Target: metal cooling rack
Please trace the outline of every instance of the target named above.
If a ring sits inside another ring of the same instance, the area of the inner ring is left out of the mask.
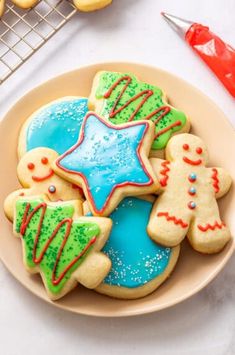
[[[30,9],[24,10],[16,6],[10,1],[6,1],[4,14],[0,20],[0,85],[4,81],[14,72],[61,28],[77,11],[74,5],[68,0],[40,0],[37,5]]]

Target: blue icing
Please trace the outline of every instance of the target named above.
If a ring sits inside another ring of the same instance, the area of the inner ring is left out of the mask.
[[[158,245],[151,240],[146,231],[146,227],[148,223],[150,214],[152,207],[152,203],[134,197],[130,197],[124,199],[110,216],[113,222],[113,227],[109,239],[102,251],[112,260],[112,269],[103,282],[109,285],[115,285],[130,288],[139,287],[152,280],[164,272],[169,262],[171,254],[171,249],[164,247]]]
[[[93,202],[97,210],[101,210],[105,204],[116,185],[126,183],[125,182],[144,185],[149,184],[150,178],[145,172],[139,160],[137,153],[137,149],[144,135],[146,127],[145,123],[132,126],[128,128],[124,127],[118,130],[117,126],[113,127],[108,126],[96,116],[90,115],[87,119],[85,124],[83,141],[64,156],[59,162],[59,166],[73,172],[82,174],[85,176]]]
[[[53,103],[47,107],[41,109],[36,116],[33,117],[27,129],[26,138],[26,151],[39,147],[47,147],[56,151],[60,154],[64,153],[68,149],[77,142],[78,137],[81,125],[86,114],[88,112],[87,99],[83,98],[72,98],[70,99]]]

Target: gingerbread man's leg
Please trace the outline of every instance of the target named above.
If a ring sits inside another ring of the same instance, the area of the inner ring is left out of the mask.
[[[188,232],[191,216],[190,212],[178,203],[176,199],[171,199],[164,194],[159,197],[155,203],[151,213],[149,223],[147,229],[148,233],[153,240],[165,246],[172,247],[178,245],[184,238]]]
[[[201,208],[196,211],[196,216],[192,223],[188,232],[188,238],[190,243],[194,249],[200,252],[210,254],[219,252],[224,247],[231,237],[230,231],[223,221],[221,220],[218,207],[216,201],[213,201],[210,206],[206,206]]]

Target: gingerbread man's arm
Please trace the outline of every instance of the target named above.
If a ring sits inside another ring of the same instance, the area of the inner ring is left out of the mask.
[[[30,195],[30,189],[20,189],[13,192],[7,196],[4,202],[4,211],[7,218],[11,221],[13,221],[14,215],[14,210],[16,201],[20,198]]]
[[[152,166],[154,172],[160,184],[160,191],[163,191],[167,185],[168,184],[170,168],[170,162],[166,160],[164,160],[157,158],[150,158],[150,162]]]
[[[228,191],[232,183],[232,179],[228,172],[221,168],[216,167],[212,168],[207,168],[210,180],[215,192],[215,196],[217,199],[225,195]]]

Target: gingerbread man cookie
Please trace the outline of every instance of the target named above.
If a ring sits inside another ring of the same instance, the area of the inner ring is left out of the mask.
[[[92,289],[98,286],[110,270],[111,263],[108,257],[100,252],[107,240],[111,229],[112,223],[110,219],[106,218],[81,217],[81,205],[77,204],[77,201],[55,202],[50,202],[43,196],[34,196],[16,201],[14,215],[14,232],[16,236],[21,237],[22,242],[24,263],[27,270],[31,273],[40,273],[49,297],[53,300],[59,299],[76,286],[78,282],[88,288]]]
[[[13,213],[15,201],[21,197],[38,195],[42,194],[46,194],[50,201],[67,200],[83,200],[83,195],[82,191],[79,187],[64,180],[55,174],[51,167],[52,162],[59,156],[54,150],[47,148],[35,148],[24,155],[20,161],[17,168],[17,173],[19,180],[24,188],[13,192],[6,199],[4,203],[4,209],[7,217],[11,220],[13,219]]]
[[[153,208],[148,226],[148,233],[155,241],[166,246],[174,246],[180,243],[186,235],[194,249],[203,253],[215,253],[220,251],[229,240],[231,236],[228,228],[222,220],[221,222],[218,206],[216,200],[226,194],[230,187],[232,181],[230,176],[225,170],[216,167],[207,169],[208,157],[207,147],[199,137],[189,134],[182,134],[174,137],[169,141],[166,150],[166,161],[152,158],[151,163],[161,185],[161,193]]]
[[[98,216],[108,216],[125,196],[132,196],[155,192],[158,186],[157,181],[148,158],[149,152],[154,136],[154,126],[152,122],[146,121],[133,122],[125,125],[113,125],[91,112],[85,118],[82,125],[78,142],[70,149],[58,158],[53,165],[53,168],[58,175],[71,182],[82,187],[92,213]]]

